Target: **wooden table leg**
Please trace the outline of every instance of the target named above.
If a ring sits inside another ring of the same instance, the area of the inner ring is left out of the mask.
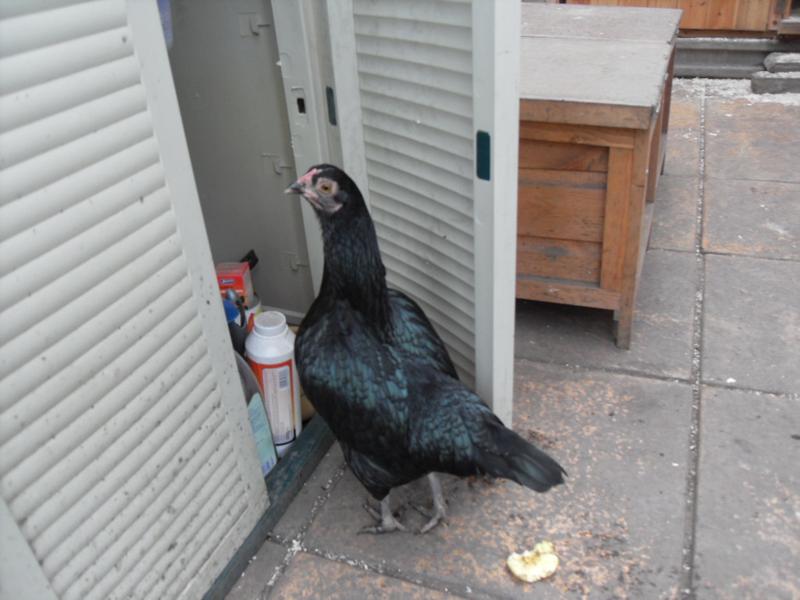
[[[648,199],[652,177],[646,179],[643,175],[651,163],[653,144],[659,131],[660,119],[650,127],[649,131],[641,130],[637,132],[632,153],[631,167],[633,171],[629,179],[628,200],[624,224],[622,269],[620,306],[616,314],[617,318],[615,336],[617,346],[624,349],[630,348],[636,296],[640,274],[642,269],[649,233],[650,222],[646,217],[645,205]]]

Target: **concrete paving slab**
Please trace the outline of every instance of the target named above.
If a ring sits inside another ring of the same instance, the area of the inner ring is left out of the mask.
[[[739,180],[708,179],[705,185],[705,211],[703,247],[706,251],[764,257],[800,260],[800,184],[793,184]]]
[[[795,72],[800,71],[800,53],[784,52],[772,52],[764,59],[764,65],[768,71],[775,73],[786,72]]]
[[[691,373],[691,357],[696,261],[692,253],[651,250],[646,254],[634,317],[633,336],[630,350],[618,349],[614,343],[612,332],[613,323],[611,311],[536,302],[517,301],[515,356],[536,360],[594,367],[623,369],[645,374],[688,379]]]
[[[700,171],[700,139],[701,135],[700,118],[702,98],[696,94],[690,93],[680,85],[676,84],[673,88],[664,170],[664,175],[698,176]]]
[[[312,519],[312,511],[316,504],[321,501],[344,465],[344,458],[338,443],[334,442],[330,449],[317,466],[313,473],[305,483],[270,534],[271,538],[283,542],[288,542],[294,539],[300,534],[301,530]]]
[[[699,191],[699,183],[697,177],[682,177],[670,175],[665,175],[660,178],[656,194],[653,223],[649,246],[651,248],[693,252],[694,248],[696,232],[696,214]]]
[[[739,386],[764,391],[796,393],[800,390],[800,305],[800,263],[735,256],[707,255],[706,268],[703,344],[703,381]]]
[[[688,384],[536,364],[523,360],[516,363],[515,428],[553,454],[569,472],[568,484],[541,495],[507,481],[464,480],[446,476],[443,483],[449,511],[448,523],[422,536],[411,533],[395,533],[382,536],[358,535],[355,531],[372,521],[361,507],[367,493],[348,471],[338,483],[309,530],[304,543],[312,552],[330,555],[423,582],[431,587],[473,597],[516,598],[630,597],[635,598],[672,596],[679,586],[684,524],[684,497],[688,457],[687,445],[691,414],[691,390]],[[562,564],[552,579],[535,584],[524,584],[513,579],[504,564],[509,552],[527,550],[544,538],[554,542]],[[392,501],[396,509],[410,501],[429,503],[428,487],[422,481],[400,489]],[[399,516],[408,526],[419,528],[425,519],[408,507]]]
[[[752,92],[759,94],[769,94],[796,93],[800,92],[800,72],[794,72],[788,71],[775,73],[767,71],[760,71],[752,74],[751,79]]]
[[[225,600],[260,600],[266,597],[268,593],[267,584],[276,573],[288,551],[282,546],[266,541],[250,562],[246,570],[227,596]]]
[[[749,179],[800,183],[800,149],[796,125],[800,120],[800,105],[791,105],[774,102],[752,102],[746,99],[733,100],[711,97],[707,99],[706,116],[705,167],[707,176],[719,179]]]
[[[737,390],[705,388],[703,392],[696,540],[695,576],[697,599],[751,598],[792,599],[800,597],[800,471],[800,401],[796,398],[778,397]]]
[[[384,599],[389,600],[424,599],[441,600],[452,597],[448,594],[429,589],[404,581],[374,573],[339,562],[304,553],[300,553],[296,556],[270,596],[270,600],[283,600],[314,599],[339,600]]]

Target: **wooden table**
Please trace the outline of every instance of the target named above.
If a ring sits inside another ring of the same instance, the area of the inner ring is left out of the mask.
[[[663,163],[668,122],[675,38],[681,11],[522,3],[517,297],[614,310],[617,346],[629,348],[636,291],[649,234],[655,190]]]

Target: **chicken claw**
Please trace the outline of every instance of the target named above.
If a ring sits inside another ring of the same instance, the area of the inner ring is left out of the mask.
[[[446,502],[444,498],[440,482],[437,476],[433,473],[429,473],[428,477],[431,489],[433,500],[433,513],[429,512],[416,505],[413,507],[420,513],[431,519],[419,530],[418,534],[425,534],[446,519]]]
[[[365,533],[378,534],[387,533],[395,531],[407,531],[406,527],[399,522],[394,516],[391,511],[389,499],[389,494],[380,503],[381,508],[380,512],[376,510],[367,502],[362,507],[374,518],[379,522],[374,526],[362,528],[358,534],[367,534]]]

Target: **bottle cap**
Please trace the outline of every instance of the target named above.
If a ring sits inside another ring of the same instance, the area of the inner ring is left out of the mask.
[[[267,311],[256,316],[254,323],[254,330],[256,334],[267,337],[277,336],[283,334],[287,328],[285,316],[281,313],[276,311]]]

